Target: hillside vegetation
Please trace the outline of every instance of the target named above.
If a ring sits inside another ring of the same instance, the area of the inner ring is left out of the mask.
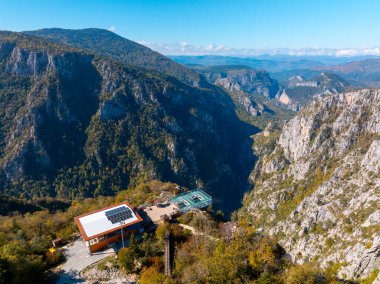
[[[215,198],[216,203],[229,212],[237,208],[247,184],[246,180],[252,164],[249,135],[255,133],[257,129],[239,120],[234,111],[234,104],[226,93],[215,86],[209,89],[193,87],[167,75],[125,65],[121,59],[116,61],[97,53],[97,48],[82,50],[24,34],[3,32],[0,37],[0,107],[2,114],[0,125],[0,189],[3,193],[24,198],[54,196],[66,199],[104,195],[114,195],[121,190],[145,180],[159,179],[176,182],[184,186],[206,188]],[[109,34],[101,31],[96,35],[107,42]],[[77,38],[74,31],[72,37]]]
[[[95,264],[95,268],[102,271],[109,269],[117,270],[121,273],[136,273],[141,283],[250,283],[339,283],[333,266],[324,271],[314,264],[300,266],[291,264],[284,250],[277,244],[275,239],[261,234],[246,223],[224,223],[219,215],[210,210],[209,212],[191,213],[181,216],[178,221],[194,228],[201,233],[193,235],[178,224],[166,223],[158,227],[155,233],[144,234],[140,243],[136,242],[132,235],[129,247],[118,251],[118,260],[107,263],[108,259]],[[58,251],[53,257],[48,251],[52,240],[59,237],[65,242],[75,239],[79,233],[73,219],[75,216],[126,200],[135,205],[139,205],[140,200],[149,200],[157,197],[161,192],[175,193],[177,185],[153,181],[120,193],[115,197],[101,197],[74,201],[67,210],[53,213],[46,210],[37,212],[0,218],[0,283],[42,283],[43,281],[55,279],[57,269],[50,269],[64,261],[64,255]],[[175,246],[173,273],[171,277],[166,277],[163,273],[164,236],[170,232]],[[92,281],[100,280],[92,274],[83,273]]]

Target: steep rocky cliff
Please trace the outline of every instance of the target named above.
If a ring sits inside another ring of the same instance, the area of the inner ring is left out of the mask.
[[[194,69],[202,73],[207,80],[212,83],[223,88],[231,97],[236,107],[236,112],[241,119],[262,129],[269,123],[273,122],[275,124],[291,117],[291,111],[278,102],[278,98],[281,93],[282,87],[276,80],[272,79],[266,71],[255,70],[246,66],[234,65],[228,65],[226,66],[195,66]]]
[[[255,128],[241,122],[235,114],[233,103],[227,94],[219,88],[201,89],[168,76],[150,72],[145,69],[131,67],[93,52],[80,50],[22,34],[3,32],[0,36],[0,143],[1,191],[8,194],[28,196],[55,195],[67,198],[97,195],[109,195],[143,180],[155,178],[174,181],[189,187],[203,187],[210,191],[218,204],[228,211],[237,207],[244,190],[251,160],[249,135],[255,132]]]
[[[291,109],[297,111],[301,108],[308,105],[311,102],[317,98],[327,95],[340,93],[349,90],[349,84],[343,79],[339,76],[335,74],[327,72],[322,72],[322,73],[309,79],[305,79],[305,78],[299,75],[290,77],[287,81],[285,85],[284,90],[281,94],[279,98],[280,102],[286,105]]]
[[[209,81],[222,86],[229,91],[240,92],[244,92],[251,95],[259,95],[271,99],[275,98],[281,87],[278,82],[269,76],[268,72],[257,70],[255,70],[245,66],[215,66],[211,67],[198,68],[206,77]]]
[[[251,175],[254,186],[252,192],[246,196],[243,208],[240,213],[242,218],[247,218],[258,227],[278,237],[279,241],[296,262],[317,261],[326,267],[332,265],[339,270],[339,275],[347,279],[365,277],[380,266],[380,134],[380,90],[362,90],[329,96],[314,102],[286,124],[280,133],[266,131],[255,136],[255,151],[262,156]]]

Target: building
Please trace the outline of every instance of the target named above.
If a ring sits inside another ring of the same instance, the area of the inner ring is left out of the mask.
[[[146,207],[143,212],[143,218],[149,221],[153,222],[153,224],[158,225],[164,223],[164,222],[179,216],[181,213],[177,206],[174,204],[170,202],[164,202],[166,203],[161,203],[159,204]]]
[[[172,202],[171,203],[175,204],[182,213],[185,213],[193,209],[200,209],[205,208],[212,204],[212,197],[206,193],[202,190],[198,189],[190,191],[189,191],[178,195],[170,200]]]
[[[144,219],[149,220],[156,225],[161,224],[168,220],[174,219],[182,214],[190,211],[193,209],[200,209],[205,208],[212,204],[212,197],[203,191],[199,189],[195,189],[178,195],[170,200],[163,203],[159,203],[151,206],[146,207],[142,213],[144,215]]]
[[[140,223],[142,219],[137,212],[135,212],[131,206],[126,202],[120,204],[107,207],[99,210],[75,217],[74,219],[79,229],[85,243],[90,253],[106,248],[114,244],[122,241],[122,233],[123,231],[124,240],[128,240],[130,235],[133,233],[141,233]]]

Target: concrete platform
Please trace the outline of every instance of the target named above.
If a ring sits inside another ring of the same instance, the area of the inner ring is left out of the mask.
[[[180,213],[180,212],[177,206],[170,202],[167,206],[163,207],[159,207],[155,205],[145,208],[144,211],[151,221],[155,223],[156,224],[160,222],[162,217],[162,216],[166,215],[170,217],[171,216]]]

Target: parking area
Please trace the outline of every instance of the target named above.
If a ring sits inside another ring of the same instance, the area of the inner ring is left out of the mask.
[[[67,260],[63,266],[60,274],[58,279],[54,282],[58,284],[73,283],[84,283],[85,281],[81,279],[79,274],[81,270],[90,265],[110,255],[114,254],[119,248],[116,246],[100,252],[89,255],[88,250],[82,240],[83,239],[78,239],[68,246],[64,248],[65,254]]]

